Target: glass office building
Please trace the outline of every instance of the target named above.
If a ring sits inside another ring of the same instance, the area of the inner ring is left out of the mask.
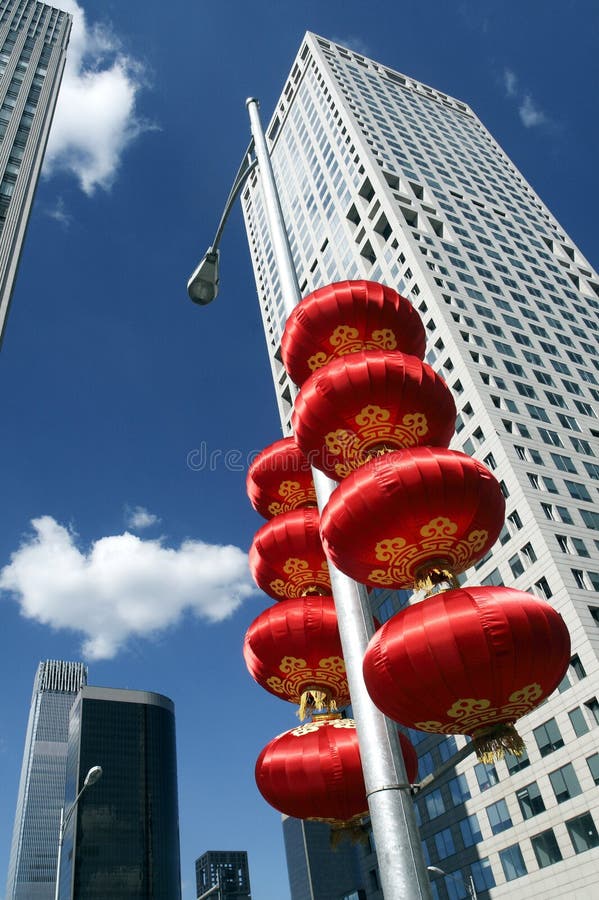
[[[66,808],[73,802],[91,767],[101,765],[103,776],[85,791],[66,829],[61,865],[59,897],[64,900],[178,900],[181,896],[174,705],[167,697],[154,693],[86,686],[82,689],[71,711],[67,765]]]
[[[60,814],[64,801],[70,711],[80,689],[87,681],[87,667],[79,662],[46,661],[40,663],[35,677],[24,752],[11,849],[6,896],[7,900],[53,900],[55,886]]]
[[[211,895],[221,900],[250,900],[251,894],[247,851],[208,851],[196,860],[195,866],[196,878],[196,896],[199,897],[218,884],[220,890]]]
[[[266,130],[302,295],[337,279],[362,278],[385,282],[407,296],[420,312],[428,335],[427,360],[446,378],[459,408],[453,447],[481,459],[496,474],[506,499],[506,524],[494,549],[465,575],[469,584],[504,584],[532,592],[552,603],[563,617],[573,638],[570,670],[553,697],[519,723],[528,754],[486,766],[467,759],[415,800],[427,862],[455,876],[431,878],[435,897],[467,897],[470,876],[480,897],[556,900],[567,893],[588,898],[599,890],[599,387],[599,276],[467,104],[332,42],[307,33]],[[291,393],[279,356],[284,317],[280,285],[266,224],[258,170],[250,175],[241,197],[270,360],[284,432],[290,433]],[[441,739],[414,732],[421,760],[420,777],[435,769],[466,741],[461,737]]]
[[[72,17],[63,11],[35,0],[0,0],[0,343],[3,336],[20,255],[40,171],[64,68]]]

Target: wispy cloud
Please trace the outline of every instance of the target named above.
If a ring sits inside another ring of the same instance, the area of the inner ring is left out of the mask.
[[[72,217],[68,212],[63,197],[59,195],[54,206],[50,207],[45,210],[46,215],[60,223],[64,228],[68,228],[72,221]]]
[[[515,73],[511,69],[505,68],[503,74],[503,85],[505,90],[506,96],[516,102],[518,114],[523,125],[528,128],[549,124],[549,119],[536,103],[533,99],[531,94],[520,87],[519,80]]]
[[[369,47],[363,39],[356,35],[352,35],[348,36],[335,36],[331,38],[332,42],[349,49],[359,54],[367,57],[371,57],[371,51]]]
[[[158,516],[150,512],[145,508],[141,506],[137,506],[132,509],[127,508],[126,513],[126,526],[136,531],[145,529],[161,522]]]
[[[67,61],[45,158],[44,173],[47,177],[58,171],[65,171],[75,176],[84,192],[91,196],[97,188],[109,189],[117,174],[123,154],[128,145],[151,126],[140,118],[136,108],[137,97],[144,83],[143,66],[124,51],[120,42],[108,26],[97,24],[88,27],[83,9],[75,0],[61,0],[60,8],[73,13],[73,26],[67,54]]]
[[[186,612],[208,623],[216,623],[228,618],[255,589],[249,574],[246,554],[239,547],[210,544],[195,540],[184,541],[178,548],[165,546],[163,540],[144,540],[127,532],[100,538],[85,549],[78,547],[77,536],[48,515],[32,520],[33,532],[12,555],[10,561],[0,572],[0,589],[12,593],[24,617],[57,629],[66,629],[83,634],[82,654],[92,660],[111,658],[133,637],[149,637],[177,624]]]
[[[514,72],[508,69],[504,69],[504,84],[506,92],[509,97],[513,97],[517,95],[517,91],[518,83],[517,77]]]
[[[519,106],[518,111],[521,119],[525,127],[534,127],[546,123],[547,119],[546,115],[538,108],[530,95],[526,94]]]

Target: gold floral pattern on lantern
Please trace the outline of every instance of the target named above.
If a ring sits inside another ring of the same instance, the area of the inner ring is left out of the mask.
[[[278,578],[270,582],[269,587],[278,598],[295,598],[312,594],[318,594],[327,595],[330,591],[330,577],[327,562],[323,561],[318,569],[312,568],[306,560],[297,558],[288,558],[283,566],[283,572],[288,576],[285,580]]]
[[[335,464],[334,468],[338,478],[344,478],[357,468],[369,461],[382,448],[387,451],[404,449],[418,445],[429,430],[426,414],[420,412],[406,413],[400,423],[392,422],[391,411],[374,404],[369,404],[353,417],[357,430],[338,429],[325,435],[325,446],[330,454],[341,457],[341,461]]]
[[[380,540],[375,547],[375,555],[377,560],[388,564],[386,568],[374,569],[369,573],[367,581],[382,586],[391,586],[400,581],[414,581],[416,568],[426,568],[425,563],[430,560],[437,566],[442,565],[451,570],[463,571],[488,540],[488,531],[483,529],[472,530],[462,541],[453,539],[459,527],[447,517],[438,516],[420,528],[421,542],[409,545],[402,536]]]
[[[414,727],[419,730],[432,733],[459,733],[472,734],[478,729],[487,728],[495,723],[512,722],[526,714],[536,706],[539,698],[543,693],[540,684],[534,683],[513,692],[508,699],[508,703],[500,707],[492,707],[491,702],[487,699],[465,698],[457,700],[447,711],[448,720],[444,722],[433,720],[415,723]]]
[[[265,682],[271,690],[283,696],[290,701],[300,703],[302,695],[306,690],[334,688],[341,701],[338,705],[346,705],[349,701],[345,664],[342,658],[338,656],[333,656],[321,659],[316,667],[308,668],[305,659],[286,656],[280,661],[279,670],[285,677],[273,675]]]
[[[355,729],[355,721],[350,718],[343,718],[338,714],[325,714],[321,716],[316,715],[311,722],[306,723],[294,729],[289,733],[294,736],[299,737],[317,731],[322,727],[328,726],[339,729]]]
[[[313,484],[307,489],[303,488],[298,481],[288,480],[284,480],[280,484],[277,492],[282,501],[272,501],[268,507],[268,511],[273,517],[289,511],[297,509],[303,506],[316,505],[316,497]]]
[[[341,324],[336,327],[327,340],[333,351],[329,354],[321,350],[307,358],[307,365],[312,372],[322,367],[334,359],[338,357],[363,350],[387,350],[392,351],[397,349],[397,339],[392,329],[375,329],[371,333],[369,338],[366,334],[361,337],[358,329],[349,325]]]

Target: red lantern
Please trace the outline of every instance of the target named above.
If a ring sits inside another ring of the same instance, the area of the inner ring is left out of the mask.
[[[406,299],[389,287],[373,282],[361,280],[340,282],[320,288],[303,299],[295,308],[287,321],[281,347],[283,363],[292,380],[299,385],[314,371],[337,357],[365,349],[399,351],[422,358],[425,352],[426,336],[419,314]]]
[[[263,687],[280,698],[299,705],[302,720],[312,710],[341,708],[349,704],[350,699],[334,603],[331,597],[313,596],[304,598],[284,600],[267,609],[256,618],[246,633],[243,651],[245,662],[252,677]]]
[[[442,448],[420,447],[384,455],[371,461],[344,479],[330,497],[321,519],[321,535],[327,556],[338,569],[358,581],[371,586],[398,588],[427,586],[430,580],[450,580],[482,558],[498,537],[504,521],[505,502],[499,484],[490,471],[478,461],[462,453]]]
[[[267,522],[256,534],[249,553],[249,562],[251,573],[259,588],[276,600],[313,594],[329,595],[331,591],[329,571],[319,535],[319,514],[316,508],[304,508],[279,515]]]
[[[346,825],[367,815],[368,807],[354,720],[330,716],[315,716],[313,721],[278,736],[265,747],[258,758],[255,771],[257,786],[265,800],[277,810],[292,817],[325,821],[335,825]],[[407,738],[400,734],[400,740],[410,784],[416,779],[418,765],[415,751]]]
[[[249,467],[246,483],[248,496],[254,509],[267,519],[285,512],[306,506],[316,506],[316,499],[310,464],[293,438],[285,438],[275,442],[263,450]]]
[[[570,642],[568,631],[561,617],[549,604],[521,591],[503,587],[483,586],[453,590],[434,595],[403,610],[383,625],[371,640],[364,658],[364,679],[372,700],[384,714],[405,725],[425,732],[467,734],[475,740],[481,757],[488,761],[493,754],[501,756],[506,748],[517,753],[524,746],[512,727],[515,721],[540,704],[559,684],[569,664]]]
[[[316,466],[334,478],[341,479],[382,451],[397,450],[418,445],[448,446],[453,434],[456,414],[454,401],[444,380],[415,356],[377,351],[366,351],[352,354],[333,361],[313,374],[303,385],[296,399],[292,422],[297,444]]]

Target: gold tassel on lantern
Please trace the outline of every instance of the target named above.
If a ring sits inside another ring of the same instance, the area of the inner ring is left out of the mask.
[[[513,724],[503,723],[480,731],[473,735],[473,741],[477,757],[480,762],[490,764],[497,760],[502,760],[507,752],[517,757],[521,756],[525,749],[525,745],[523,740],[516,730]]]
[[[312,688],[302,692],[299,708],[297,714],[301,721],[303,721],[310,716],[319,710],[336,711],[337,707],[336,701],[332,698],[329,691],[324,690],[317,688]]]
[[[446,590],[459,588],[459,582],[457,577],[453,571],[444,563],[439,561],[431,561],[415,572],[414,591],[425,591],[425,597]],[[448,585],[445,589],[439,587],[444,584]]]

